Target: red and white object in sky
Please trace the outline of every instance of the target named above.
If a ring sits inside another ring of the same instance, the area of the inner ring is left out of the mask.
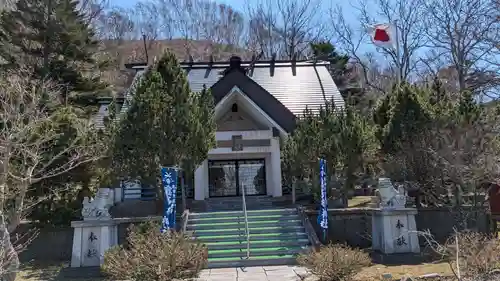
[[[368,31],[371,37],[372,41],[376,46],[386,48],[396,48],[396,30],[393,24],[376,24],[368,28]]]

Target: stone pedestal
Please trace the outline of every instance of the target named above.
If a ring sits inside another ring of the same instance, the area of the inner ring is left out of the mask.
[[[103,262],[104,253],[113,246],[117,245],[118,240],[117,225],[114,221],[110,220],[111,221],[76,221],[71,224],[74,229],[73,247],[72,250],[71,267],[100,266]]]
[[[117,232],[117,223],[111,217],[109,213],[109,209],[114,203],[114,189],[103,188],[98,190],[97,194],[95,199],[88,198],[84,198],[82,211],[83,221],[74,221],[70,224],[74,229],[74,234],[72,252],[71,267],[98,266],[102,264],[105,251],[117,244],[118,237]]]
[[[419,253],[420,249],[418,239],[415,217],[417,210],[413,208],[400,208],[396,209],[388,208],[375,209],[372,215],[372,250],[379,251],[384,254],[405,253]]]

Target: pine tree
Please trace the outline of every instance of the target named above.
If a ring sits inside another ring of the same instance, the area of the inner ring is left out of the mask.
[[[327,102],[317,113],[306,109],[301,118],[297,120],[297,125],[294,131],[287,139],[283,149],[283,160],[286,179],[290,184],[297,180],[308,178],[312,185],[312,189],[315,199],[319,198],[319,169],[318,158],[324,158],[327,163],[327,178],[341,175],[345,180],[343,195],[347,195],[347,190],[352,189],[357,179],[357,175],[372,164],[373,155],[376,150],[376,142],[373,128],[369,122],[353,109],[348,107],[345,111],[339,111],[332,100]]]
[[[457,119],[465,124],[473,124],[479,116],[480,112],[480,107],[474,99],[472,93],[468,91],[465,91],[461,93],[457,110]]]
[[[91,76],[100,65],[96,62],[95,57],[99,42],[94,39],[94,32],[86,21],[85,16],[79,12],[78,1],[68,0],[20,0],[15,3],[14,9],[0,12],[0,71],[8,72],[19,69],[23,69],[23,74],[32,75],[33,81],[50,80],[62,88],[57,95],[46,97],[43,106],[48,108],[52,113],[60,110],[61,104],[72,106],[67,112],[74,112],[78,117],[86,121],[88,114],[97,109],[96,99],[105,85],[99,81],[99,77]],[[56,208],[61,215],[59,207],[65,207],[64,197],[74,197],[76,190],[68,190],[65,184],[71,182],[71,186],[78,187],[82,180],[84,186],[89,182],[93,174],[93,163],[86,163],[78,167],[70,173],[66,173],[34,184],[27,196],[38,200],[40,194],[47,194],[47,190],[51,190],[50,194],[57,194],[57,199],[42,202],[39,209],[31,214],[31,219],[40,220],[44,214],[43,209],[52,210]],[[60,144],[71,140],[61,135]],[[47,155],[57,150],[57,144],[53,148],[47,150]],[[54,223],[56,216],[51,216],[47,219]],[[84,110],[76,110],[75,106]]]
[[[311,43],[310,46],[313,55],[318,59],[324,60],[330,63],[328,69],[333,79],[347,103],[353,105],[361,103],[362,96],[359,96],[360,92],[356,87],[353,87],[353,78],[348,76],[352,73],[352,68],[348,68],[349,56],[347,55],[338,53],[334,45],[327,41],[319,41],[321,42]]]
[[[400,86],[395,86],[392,93],[380,105],[377,111],[375,121],[379,127],[379,132],[378,136],[381,143],[381,147],[384,152],[389,154],[396,153],[402,149],[403,144],[411,146],[415,136],[418,136],[432,120],[432,113],[429,109],[428,103],[428,96],[426,92],[419,88],[405,84]]]
[[[150,184],[156,184],[159,174],[159,167],[166,166],[178,166],[190,171],[207,157],[208,152],[215,144],[215,128],[213,100],[209,91],[204,90],[200,93],[191,93],[185,73],[179,65],[174,55],[167,52],[162,58],[146,71],[135,91],[128,111],[123,115],[118,125],[112,150],[110,154],[113,159],[113,170],[118,173],[118,177],[124,177],[139,178]]]
[[[78,9],[78,1],[72,0],[18,0],[14,10],[3,12],[0,19],[0,56],[4,61],[3,69],[12,69],[25,68],[32,69],[34,78],[39,79],[50,79],[62,86],[64,90],[61,102],[84,107],[95,104],[98,90],[104,89],[105,85],[99,81],[99,77],[91,76],[98,64],[95,57],[99,42],[94,39],[94,32],[86,21],[84,16]]]
[[[432,106],[443,104],[449,101],[442,83],[438,77],[436,75],[436,78],[435,76],[431,85],[431,93],[429,101]]]
[[[377,146],[375,136],[375,130],[371,124],[351,107],[347,107],[342,114],[338,115],[340,146],[339,150],[341,157],[343,175],[345,179],[343,196],[344,204],[347,204],[347,191],[353,190],[358,179],[358,175],[369,169],[373,169],[373,162]]]
[[[310,47],[314,56],[318,58],[326,60],[330,63],[329,70],[336,83],[339,87],[344,86],[345,82],[344,80],[344,76],[348,71],[347,64],[349,60],[349,56],[339,54],[332,43],[325,41],[315,43],[311,43]]]

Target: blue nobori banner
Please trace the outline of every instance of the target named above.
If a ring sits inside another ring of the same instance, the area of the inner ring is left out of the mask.
[[[321,202],[319,211],[318,216],[318,223],[323,230],[329,229],[328,228],[328,214],[327,193],[326,172],[326,160],[322,159],[320,159],[320,176],[321,198]]]
[[[178,178],[178,169],[170,167],[161,168],[162,181],[164,192],[164,211],[161,229],[162,234],[163,233],[170,229],[175,229],[176,217],[176,198]]]

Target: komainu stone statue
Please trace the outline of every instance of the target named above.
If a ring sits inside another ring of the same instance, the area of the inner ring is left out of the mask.
[[[100,188],[97,193],[95,199],[85,197],[83,201],[82,215],[84,220],[101,220],[110,219],[111,217],[109,213],[109,209],[113,204],[113,191],[108,188]]]
[[[391,208],[398,209],[405,208],[406,202],[406,192],[402,189],[396,189],[392,184],[390,178],[379,178],[378,187],[379,207],[384,208]]]

